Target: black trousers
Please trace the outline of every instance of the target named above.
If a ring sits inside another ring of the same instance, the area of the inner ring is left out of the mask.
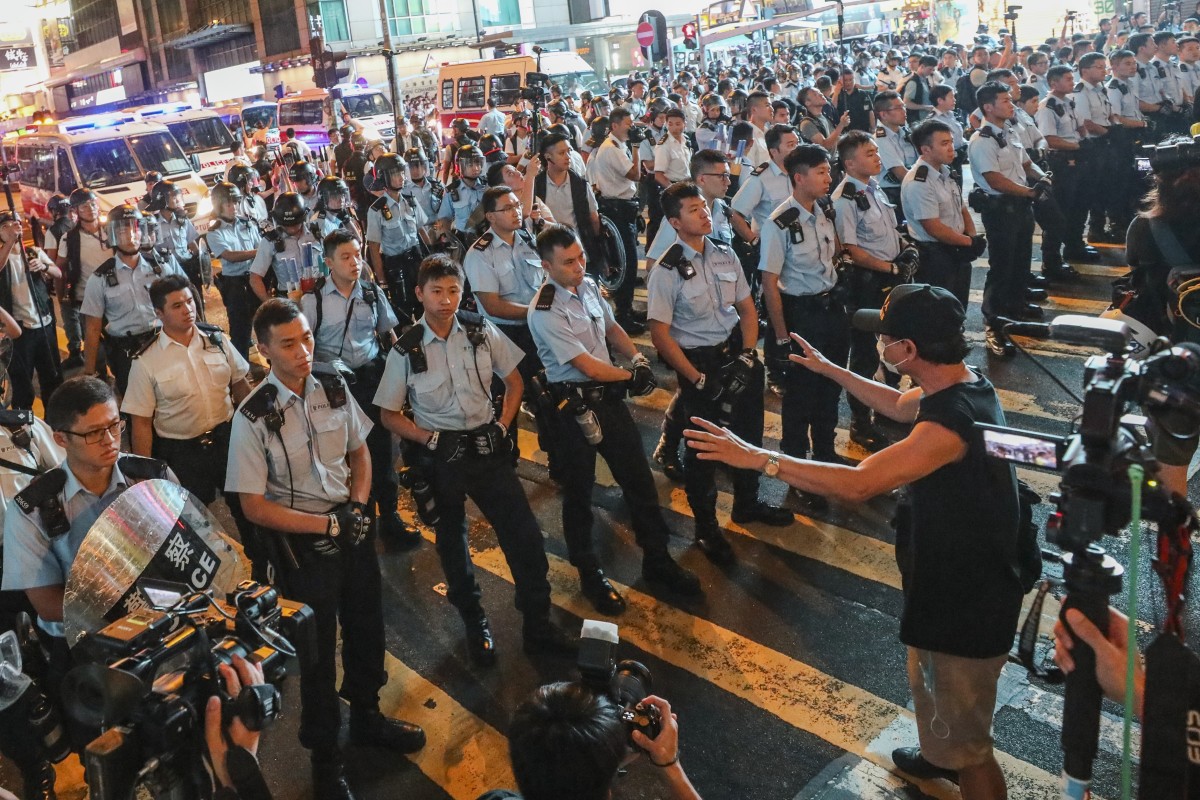
[[[620,200],[601,197],[598,201],[599,210],[612,221],[620,233],[626,261],[626,272],[624,281],[613,294],[613,299],[617,316],[624,317],[632,313],[632,304],[637,275],[637,230],[638,204],[633,200]]]
[[[838,406],[841,388],[833,381],[796,364],[789,364],[786,376],[786,390],[782,403],[782,429],[781,447],[785,454],[802,459],[810,453],[818,460],[830,458],[835,455],[835,433],[838,421]],[[825,295],[803,296],[782,295],[783,309],[788,331],[797,333],[835,364],[846,366],[850,345],[850,324],[845,309]]]
[[[345,543],[337,555],[323,556],[311,550],[312,536],[260,531],[265,536],[287,538],[299,566],[282,557],[273,558],[279,588],[284,597],[309,605],[314,611],[315,652],[301,662],[301,715],[299,737],[301,744],[323,758],[337,754],[340,723],[339,695],[350,703],[352,710],[370,711],[378,708],[378,692],[388,679],[383,663],[385,650],[380,571],[373,532],[355,547]],[[337,631],[340,622],[341,632],[343,677],[340,693],[336,684]]]
[[[1082,164],[1078,194],[1082,201],[1083,213],[1087,215],[1087,226],[1089,231],[1101,231],[1105,228],[1106,210],[1109,203],[1108,199],[1113,191],[1114,181],[1118,176],[1118,166],[1114,160],[1114,150],[1108,137],[1086,141],[1082,143]],[[1084,228],[1084,221],[1080,221],[1080,229]]]
[[[547,579],[548,565],[540,529],[510,459],[505,455],[481,456],[471,453],[452,463],[439,462],[427,450],[411,447],[405,456],[415,460],[433,488],[439,521],[435,527],[437,551],[447,583],[447,599],[462,615],[468,618],[481,612],[481,590],[476,579],[469,549],[465,502],[470,498],[495,530],[497,540],[513,575],[516,607],[528,619],[544,618],[550,612],[550,587]]]
[[[123,396],[127,388],[128,378],[134,354],[139,351],[146,338],[153,332],[121,336],[111,336],[105,332],[102,336],[108,361],[108,365],[114,376],[116,391],[119,396]]]
[[[764,371],[760,363],[749,385],[732,404],[726,416],[718,404],[701,395],[692,383],[680,377],[676,417],[685,422],[693,416],[699,416],[726,426],[737,435],[754,446],[761,446],[764,426]],[[717,494],[715,481],[717,462],[699,459],[694,448],[685,448],[685,492],[697,526],[716,523],[715,509]],[[687,349],[683,351],[688,360],[711,380],[718,380],[722,367],[738,354],[739,348],[730,342],[720,346]],[[754,505],[758,498],[759,476],[756,470],[727,468],[733,484],[735,507]],[[737,343],[741,341],[740,329],[735,329],[734,333]]]
[[[395,255],[382,255],[383,268],[388,284],[388,297],[395,310],[402,310],[415,320],[424,311],[416,297],[417,273],[422,259],[419,249],[415,248],[404,253]]]
[[[640,179],[640,192],[648,213],[648,218],[646,232],[646,243],[652,242],[663,221],[663,212],[661,204],[661,199],[663,188],[655,178],[653,174]]]
[[[56,329],[52,323],[38,328],[24,328],[21,335],[13,341],[13,353],[9,373],[12,384],[12,408],[31,409],[35,398],[33,377],[36,372],[41,395],[44,402],[63,381],[57,353]]]
[[[991,199],[981,214],[988,240],[989,268],[985,283],[982,310],[985,321],[990,324],[999,316],[1011,317],[1023,308],[1026,302],[1025,293],[1029,285],[1034,221],[1031,203],[1023,198],[1001,197]]]
[[[390,514],[397,510],[398,494],[395,448],[392,433],[382,424],[380,408],[374,404],[374,397],[381,379],[386,352],[379,359],[354,370],[356,378],[354,383],[349,384],[350,393],[374,425],[366,441],[372,464],[372,499],[377,505],[379,515]]]
[[[1087,212],[1087,201],[1080,195],[1081,179],[1080,167],[1081,157],[1075,152],[1064,152],[1052,151],[1046,159],[1053,173],[1053,195],[1065,217],[1063,226],[1053,225],[1043,230],[1042,251],[1044,263],[1061,263],[1061,252],[1064,247],[1069,250],[1083,248],[1083,225]],[[992,243],[992,234],[988,232],[990,250]]]
[[[249,276],[221,276],[217,286],[227,313],[230,338],[233,345],[244,358],[248,359],[252,338],[252,320],[260,302],[249,286]]]
[[[1135,130],[1117,126],[1110,129],[1111,147],[1111,188],[1105,199],[1105,212],[1111,226],[1123,234],[1127,229],[1144,189],[1135,167],[1135,153],[1140,153],[1135,147]]]
[[[852,274],[852,289],[855,308],[880,309],[888,293],[896,281],[891,275],[856,267]],[[875,334],[852,329],[850,335],[849,369],[856,374],[872,380],[880,364]],[[873,409],[847,392],[847,398],[853,420],[871,422]]]
[[[937,242],[916,242],[920,257],[920,263],[915,278],[917,282],[926,283],[948,289],[960,302],[965,310],[968,306],[971,277],[972,262],[961,256],[954,247]]]
[[[666,552],[670,532],[659,506],[657,492],[647,458],[634,421],[623,400],[605,399],[588,405],[595,414],[603,432],[603,439],[596,447],[588,443],[571,412],[561,412],[554,415],[563,500],[562,525],[571,563],[583,572],[601,567],[593,546],[592,530],[594,521],[592,491],[595,484],[595,457],[598,452],[604,459],[623,493],[637,541],[647,555]]]

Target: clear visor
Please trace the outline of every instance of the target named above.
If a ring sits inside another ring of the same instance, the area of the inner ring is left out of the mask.
[[[111,247],[122,247],[129,249],[141,247],[142,225],[138,220],[132,219],[111,220],[108,225],[109,243]]]

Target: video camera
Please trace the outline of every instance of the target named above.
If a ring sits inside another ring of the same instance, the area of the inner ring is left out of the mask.
[[[650,137],[650,130],[649,126],[642,123],[634,123],[630,128],[627,135],[627,142],[631,147],[635,147],[639,145]]]
[[[519,98],[533,103],[536,109],[544,104],[549,92],[548,87],[550,79],[547,74],[536,72],[528,72],[526,76],[526,86],[521,88],[518,93]]]
[[[661,715],[657,707],[640,702],[650,694],[652,677],[648,668],[639,662],[631,660],[616,661],[616,649],[619,643],[618,628],[612,623],[585,619],[582,629],[577,665],[580,671],[582,684],[594,694],[607,697],[620,709],[620,717],[629,735],[630,748],[636,747],[632,740],[632,731],[639,730],[650,739],[657,738],[662,729]]]
[[[138,588],[146,607],[81,638],[72,651],[79,665],[66,675],[61,688],[68,714],[82,726],[104,731],[86,747],[84,755],[91,797],[100,800],[127,800],[140,787],[153,795],[189,800],[210,795],[210,779],[198,755],[205,750],[203,717],[209,696],[220,696],[224,725],[239,717],[249,730],[261,730],[278,718],[281,698],[275,685],[286,677],[288,658],[312,652],[313,612],[308,606],[280,599],[274,588],[244,580],[221,604],[207,593],[169,582],[143,580]],[[217,665],[231,664],[235,654],[262,666],[267,684],[243,687],[237,698],[227,695]]]
[[[1200,164],[1200,137],[1177,135],[1168,138],[1158,144],[1144,145],[1142,149],[1144,151],[1148,169],[1157,174],[1181,170]]]

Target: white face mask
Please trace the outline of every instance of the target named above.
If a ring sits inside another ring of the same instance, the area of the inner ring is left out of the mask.
[[[880,360],[885,369],[894,374],[900,374],[899,367],[911,360],[911,356],[899,362],[894,363],[888,360],[884,355],[888,348],[905,340],[896,340],[880,348]]]

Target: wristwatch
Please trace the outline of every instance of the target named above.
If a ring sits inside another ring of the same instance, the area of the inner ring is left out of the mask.
[[[776,451],[769,452],[767,461],[762,470],[763,474],[769,477],[777,477],[780,469],[779,455]]]
[[[440,431],[434,431],[424,445],[431,451],[435,451],[437,448]]]
[[[706,383],[706,375],[702,372],[700,376],[694,384],[694,387],[698,390],[703,390]]]
[[[336,539],[340,533],[340,524],[336,515],[331,513],[327,515],[328,524],[327,525],[327,535]]]

